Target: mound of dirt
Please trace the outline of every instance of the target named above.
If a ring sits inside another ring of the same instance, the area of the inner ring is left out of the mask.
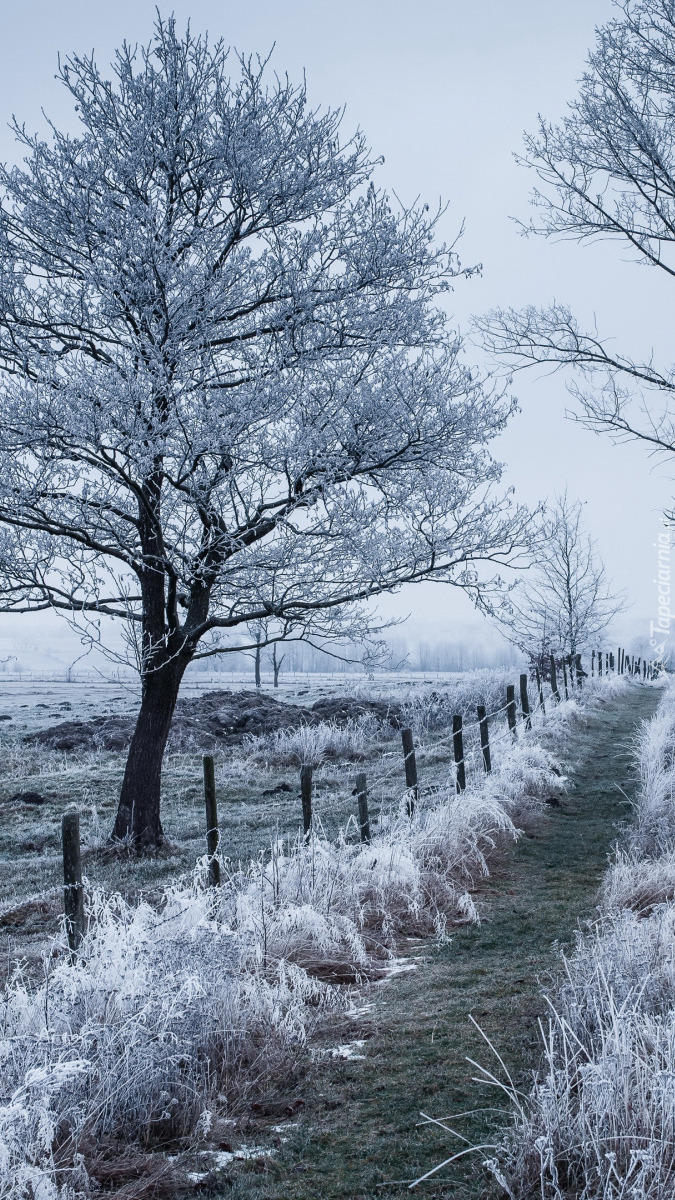
[[[178,699],[168,745],[169,751],[210,750],[241,744],[246,735],[262,735],[282,729],[294,729],[304,724],[314,725],[326,721],[342,724],[368,714],[383,724],[400,726],[399,706],[380,701],[335,697],[325,698],[308,707],[287,703],[262,693],[249,691],[215,691],[196,698]],[[25,736],[25,741],[57,750],[69,752],[96,749],[123,751],[128,748],[135,724],[135,716],[100,716],[84,721],[69,720]]]
[[[24,741],[33,744],[42,744],[49,748],[66,752],[99,749],[118,751],[125,750],[129,745],[135,722],[134,717],[118,716],[99,716],[85,721],[69,720],[25,736]]]

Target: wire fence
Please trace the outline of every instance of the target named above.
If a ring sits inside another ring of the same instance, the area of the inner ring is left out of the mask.
[[[401,728],[402,747],[383,752],[379,761],[389,765],[375,773],[357,772],[356,785],[350,792],[356,811],[347,819],[362,842],[370,841],[376,820],[404,802],[411,817],[418,803],[454,788],[457,794],[478,784],[497,767],[504,747],[512,747],[537,731],[550,713],[566,700],[582,695],[586,681],[627,674],[643,681],[654,678],[661,665],[630,657],[619,647],[616,659],[613,652],[593,651],[589,673],[582,669],[580,655],[572,662],[551,660],[549,679],[543,680],[538,671],[534,680],[521,673],[517,690],[515,684],[506,687],[507,701],[488,712],[484,706],[475,705],[476,719],[467,719],[467,712],[452,714],[452,732],[439,736],[428,735],[415,745],[410,727]],[[53,886],[14,901],[0,909],[0,923],[21,910],[51,901],[62,892],[70,952],[74,958],[83,933],[83,885],[78,814],[70,811],[63,816],[62,837],[64,888]],[[212,756],[203,755],[207,815],[206,838],[209,883],[218,886],[219,873],[211,867],[221,851]],[[300,773],[303,836],[308,839],[321,825],[320,816],[314,812],[313,767],[304,763]],[[444,784],[433,784],[420,779],[419,764],[440,754],[448,771]],[[378,818],[369,809],[369,797],[379,805]],[[530,687],[535,682],[535,699],[531,698]],[[557,673],[562,669],[562,682]]]

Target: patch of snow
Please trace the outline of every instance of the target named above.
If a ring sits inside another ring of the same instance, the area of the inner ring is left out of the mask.
[[[356,1052],[364,1047],[365,1040],[357,1040],[353,1042],[339,1045],[333,1048],[317,1050],[317,1056],[321,1056],[330,1057],[334,1059],[365,1059],[366,1056]]]

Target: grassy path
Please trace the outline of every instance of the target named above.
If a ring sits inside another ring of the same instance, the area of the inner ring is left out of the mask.
[[[457,929],[449,946],[431,952],[419,968],[378,989],[368,1025],[350,1036],[365,1037],[364,1058],[318,1064],[300,1090],[299,1123],[275,1160],[250,1164],[222,1194],[249,1200],[399,1200],[411,1194],[401,1181],[413,1179],[460,1148],[462,1144],[433,1126],[418,1127],[420,1109],[437,1118],[472,1110],[483,1110],[452,1123],[473,1143],[491,1142],[499,1115],[484,1109],[501,1104],[501,1094],[472,1081],[467,1055],[499,1074],[499,1066],[467,1017],[471,1012],[501,1053],[515,1080],[525,1086],[538,1059],[537,1018],[545,1012],[538,982],[557,969],[557,944],[569,944],[579,921],[592,914],[596,890],[618,822],[627,816],[626,796],[631,794],[630,742],[637,723],[652,716],[660,695],[654,690],[635,686],[621,699],[596,712],[586,728],[575,734],[575,767],[568,796],[515,851],[477,896],[482,925]],[[429,1197],[475,1200],[485,1192],[486,1178],[470,1154],[412,1193]]]

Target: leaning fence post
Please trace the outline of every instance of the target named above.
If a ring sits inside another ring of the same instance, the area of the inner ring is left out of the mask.
[[[209,886],[216,887],[220,885],[220,864],[217,857],[219,845],[219,835],[216,794],[214,759],[212,755],[203,755],[203,772],[206,815],[206,830],[207,850],[209,858],[208,869]]]
[[[309,835],[312,827],[312,801],[313,769],[311,765],[306,764],[301,766],[300,778],[303,821],[303,830],[305,838]]]
[[[523,719],[525,723],[526,729],[530,730],[532,726],[528,693],[528,677],[526,673],[520,674],[520,690],[521,708]]]
[[[535,668],[536,683],[538,692],[540,708],[543,714],[546,712],[544,700],[543,689],[540,671],[538,665]]]
[[[492,769],[491,764],[491,755],[489,741],[489,729],[485,706],[477,705],[477,714],[479,723],[481,747],[483,760],[484,769],[486,773],[490,773]]]
[[[70,953],[71,962],[75,962],[78,949],[84,935],[84,909],[81,858],[79,812],[71,811],[62,815],[62,845],[64,880],[64,907],[67,937]]]
[[[458,793],[466,789],[466,780],[464,756],[462,722],[462,717],[460,713],[453,715],[453,741],[454,759],[456,766],[456,784]]]
[[[551,677],[551,687],[552,693],[555,698],[557,703],[561,703],[561,698],[558,689],[556,667],[554,655],[552,653],[550,657]]]
[[[507,685],[506,692],[507,702],[506,706],[508,726],[514,739],[517,737],[517,722],[515,696],[515,685]]]
[[[355,786],[355,791],[357,799],[359,819],[360,839],[362,843],[370,843],[371,837],[368,806],[367,789],[367,778],[365,773],[358,773],[356,777]]]
[[[401,731],[404,758],[406,785],[408,790],[407,805],[408,816],[412,817],[418,796],[418,781],[416,761],[412,730],[404,727]]]

